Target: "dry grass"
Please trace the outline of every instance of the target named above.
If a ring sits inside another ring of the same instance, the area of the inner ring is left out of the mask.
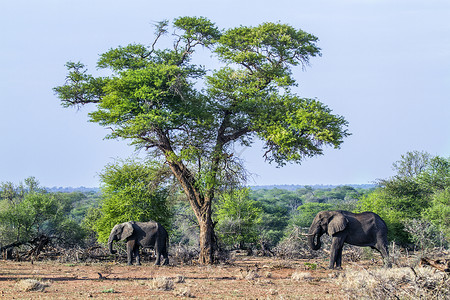
[[[189,287],[184,287],[179,289],[175,292],[175,296],[179,297],[194,298],[195,298],[195,295],[190,291]]]
[[[15,286],[17,291],[25,292],[36,291],[44,291],[45,288],[49,286],[49,284],[44,283],[40,281],[32,279],[25,279],[17,282],[17,284]]]
[[[167,277],[156,277],[158,278],[154,278],[151,282],[151,288],[157,290],[161,290],[166,291],[173,290],[174,286],[174,282],[171,278]]]
[[[246,257],[240,257],[232,264],[205,266],[182,264],[174,266],[154,266],[152,261],[139,266],[129,266],[124,263],[92,263],[62,264],[55,262],[22,262],[0,261],[0,299],[93,299],[185,299],[194,297],[198,299],[303,299],[307,300],[318,299],[330,299],[334,300],[349,299],[337,283],[337,276],[329,277],[330,273],[343,273],[326,269],[328,259],[293,260],[279,259],[271,257]],[[46,283],[51,281],[51,286],[40,292],[25,292],[15,287],[18,282],[30,278],[39,279]],[[376,267],[372,263],[366,261],[355,264],[372,270]],[[103,274],[100,279],[98,272]],[[314,263],[317,267],[311,268]],[[293,276],[293,273],[301,273]]]
[[[337,281],[351,299],[450,299],[450,279],[448,275],[430,268],[420,267],[415,268],[409,267],[403,267],[399,268],[385,269],[383,268],[371,270],[361,269],[357,270],[351,269],[343,273],[338,277]]]
[[[303,281],[312,280],[313,278],[310,272],[305,272],[295,271],[291,276],[291,280],[294,281]]]
[[[248,271],[244,278],[247,280],[253,280],[260,277],[260,276],[257,271],[253,270],[249,270],[251,271]]]

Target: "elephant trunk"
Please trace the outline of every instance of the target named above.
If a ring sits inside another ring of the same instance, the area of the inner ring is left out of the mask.
[[[108,241],[108,244],[109,250],[111,254],[115,254],[117,251],[113,249],[113,242],[114,240],[111,236]]]
[[[308,238],[308,242],[309,246],[312,250],[319,250],[321,246],[321,242],[320,239],[321,235],[317,232],[315,233],[313,233],[309,234]]]

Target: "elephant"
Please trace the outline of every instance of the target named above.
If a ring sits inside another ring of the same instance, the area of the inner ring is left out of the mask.
[[[169,263],[168,254],[168,234],[164,227],[159,223],[153,221],[145,222],[137,222],[131,221],[115,225],[110,234],[108,241],[109,250],[111,254],[115,254],[117,250],[113,250],[113,241],[126,240],[127,248],[127,255],[128,265],[132,265],[133,255],[136,257],[136,264],[141,266],[139,251],[139,247],[150,248],[154,248],[156,253],[156,260],[155,265],[160,265],[160,256],[162,255],[164,259],[163,265],[167,265]]]
[[[390,267],[387,234],[388,230],[386,224],[380,216],[372,212],[355,213],[339,210],[334,211],[321,211],[315,217],[309,229],[308,236],[308,242],[310,247],[314,250],[318,250],[321,246],[320,237],[325,233],[329,235],[332,239],[329,269],[341,268],[342,258],[342,249],[345,243],[352,245],[363,247],[370,247],[379,251],[382,255],[385,267]]]

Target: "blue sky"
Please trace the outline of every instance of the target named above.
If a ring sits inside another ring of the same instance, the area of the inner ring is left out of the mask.
[[[10,181],[17,184],[28,176],[35,176],[43,186],[99,186],[98,174],[107,163],[133,155],[133,149],[124,141],[103,140],[107,130],[87,121],[88,109],[63,109],[52,91],[53,87],[63,84],[66,73],[64,65],[67,61],[82,61],[94,72],[98,55],[114,47],[131,43],[149,44],[153,38],[153,22],[183,16],[205,16],[222,28],[273,22],[286,23],[318,36],[323,57],[313,58],[306,71],[296,70],[295,74],[299,84],[297,95],[318,99],[349,121],[349,130],[352,134],[339,150],[327,149],[324,155],[307,160],[302,164],[277,168],[264,162],[261,147],[256,146],[246,149],[236,149],[236,154],[243,158],[253,178],[248,184],[327,184],[370,183],[379,178],[386,178],[392,175],[392,163],[408,151],[419,150],[446,157],[450,155],[450,1],[385,0],[245,1],[230,0],[217,3],[205,0],[177,1],[52,0],[29,1],[21,0],[9,1],[3,0],[0,6],[0,182]]]

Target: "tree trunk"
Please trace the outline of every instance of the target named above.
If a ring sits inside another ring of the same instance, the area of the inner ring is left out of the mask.
[[[213,223],[211,217],[211,198],[206,197],[196,188],[194,183],[195,181],[192,175],[181,163],[174,161],[169,161],[169,166],[181,185],[189,201],[198,221],[200,228],[199,240],[200,246],[200,251],[199,264],[213,264],[214,260],[213,258],[214,234]]]
[[[214,248],[214,243],[213,234],[214,236],[213,224],[211,218],[211,209],[209,209],[209,213],[203,215],[201,219],[199,219],[200,231],[199,240],[200,244],[200,248],[199,263],[202,264],[213,264],[214,262],[213,252]]]
[[[213,249],[215,244],[213,223],[211,217],[211,210],[212,200],[214,196],[214,186],[209,187],[206,192],[201,192],[198,187],[194,176],[182,162],[175,156],[169,139],[162,131],[158,131],[158,135],[161,142],[160,149],[164,154],[168,163],[170,169],[177,179],[184,191],[189,201],[198,221],[200,228],[199,240],[200,246],[199,264],[213,264]],[[213,174],[214,179],[217,172],[217,167],[215,167]]]

